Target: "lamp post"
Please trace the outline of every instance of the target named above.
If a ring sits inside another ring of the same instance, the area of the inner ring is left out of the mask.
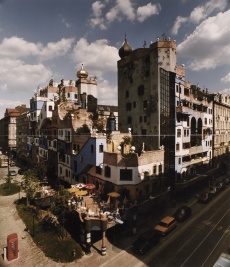
[[[10,166],[10,149],[8,148],[7,152],[6,150],[7,158],[7,164],[8,170],[8,174],[9,176]]]

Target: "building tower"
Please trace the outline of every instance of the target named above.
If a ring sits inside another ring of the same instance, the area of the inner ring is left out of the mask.
[[[122,58],[117,62],[118,74],[118,126],[119,132],[127,132],[128,127],[132,129],[133,139],[140,143],[145,143],[145,151],[157,150],[164,145],[165,151],[165,172],[170,177],[174,177],[175,167],[175,88],[176,66],[176,42],[171,40],[164,35],[154,43],[150,44],[148,49],[144,43],[144,47],[132,50],[128,44],[126,38],[122,46],[119,51],[119,56]]]
[[[164,36],[162,40],[158,39],[155,43],[151,44],[149,48],[139,48],[134,50],[128,45],[126,37],[122,46],[119,50],[119,56],[122,58],[117,62],[118,72],[118,84],[119,122],[118,127],[121,132],[127,132],[128,127],[132,129],[132,134],[145,139],[146,149],[148,150],[157,149],[163,144],[160,139],[162,134],[167,134],[169,122],[171,123],[170,98],[170,88],[173,87],[173,91],[174,93],[175,81],[176,55],[176,45],[175,41],[172,41]]]

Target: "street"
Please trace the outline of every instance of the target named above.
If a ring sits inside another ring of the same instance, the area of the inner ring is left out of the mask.
[[[110,262],[110,266],[118,266],[125,262],[126,266],[133,266],[137,267],[146,266],[169,267],[209,267],[213,265],[222,252],[227,252],[230,236],[230,198],[229,200],[230,187],[227,187],[225,190],[213,198],[209,204],[202,204],[195,201],[192,206],[193,214],[190,218],[183,223],[179,223],[176,229],[167,236],[162,238],[161,242],[148,253],[144,256],[141,257],[133,254],[131,250],[124,252],[117,258]]]

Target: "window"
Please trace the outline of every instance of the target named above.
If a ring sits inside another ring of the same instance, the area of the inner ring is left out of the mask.
[[[127,118],[127,124],[131,124],[132,122],[132,118],[133,117],[129,116]]]
[[[94,151],[94,145],[91,144],[91,153],[95,152]]]
[[[136,108],[136,102],[133,102],[133,108]]]
[[[141,134],[143,135],[147,135],[147,130],[145,129],[141,129]]]
[[[147,122],[147,116],[144,116],[144,122]]]
[[[181,137],[181,129],[177,129],[177,137]]]
[[[176,91],[178,94],[179,90],[179,86],[180,85],[176,84]]]
[[[162,173],[162,164],[160,164],[159,167],[159,173]]]
[[[99,146],[99,153],[103,153],[103,144],[102,144],[100,145]]]
[[[181,162],[181,158],[178,158],[178,163],[180,166]]]
[[[207,125],[207,118],[204,118],[204,124]]]
[[[157,168],[155,164],[153,167],[153,174],[156,174]]]
[[[78,95],[76,93],[74,96],[75,99],[78,99]]]
[[[96,173],[101,175],[102,171],[102,169],[98,166],[96,166]]]
[[[132,104],[130,103],[126,103],[126,110],[128,111],[132,110]]]
[[[176,145],[176,151],[179,151],[180,149],[180,144],[178,142]]]
[[[132,169],[120,169],[120,181],[132,181]]]
[[[138,94],[139,96],[144,94],[144,85],[140,85],[138,88]]]
[[[144,102],[143,100],[143,107],[144,109],[147,108],[148,102],[146,99]]]
[[[67,97],[70,97],[70,93],[67,93]]]
[[[111,176],[111,168],[109,166],[105,166],[105,170],[104,168],[105,172],[105,177],[110,178]]]
[[[129,91],[127,89],[125,93],[126,98],[130,97],[129,96]]]
[[[139,117],[139,121],[141,124],[142,120],[142,116]]]

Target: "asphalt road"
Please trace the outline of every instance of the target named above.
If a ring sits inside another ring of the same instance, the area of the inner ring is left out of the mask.
[[[162,267],[211,267],[222,252],[227,252],[228,246],[230,239],[230,200],[229,196],[230,192],[230,185],[225,190],[221,192],[207,204],[202,204],[195,201],[191,204],[193,211],[192,216],[186,221],[178,224],[177,228],[167,236],[163,238],[160,243],[144,256],[135,255],[130,249],[122,252],[119,256],[110,261],[109,265],[101,265],[104,266],[124,266],[141,267],[145,266]]]
[[[194,203],[193,208],[193,216],[187,222],[179,223],[177,229],[175,230],[160,243],[157,248],[152,250],[149,254],[143,257],[142,261],[148,266],[154,266],[161,267],[159,266],[182,267],[211,267],[222,252],[227,252],[227,250],[230,238],[230,200],[229,196],[230,192],[230,186],[222,192],[206,204]],[[194,214],[194,212],[198,212],[200,213]]]

